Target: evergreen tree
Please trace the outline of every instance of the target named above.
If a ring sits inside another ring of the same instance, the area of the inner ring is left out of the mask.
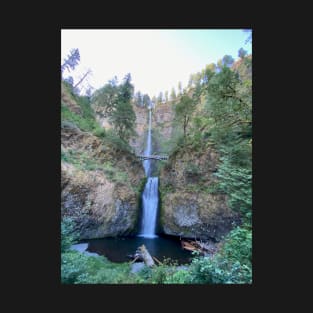
[[[175,107],[175,115],[176,121],[180,122],[182,126],[184,135],[184,138],[186,138],[187,131],[187,127],[190,121],[193,112],[195,107],[193,101],[189,96],[184,94],[185,95],[182,95],[179,101]]]
[[[160,92],[158,98],[157,99],[158,103],[162,103],[163,101],[163,94],[164,93]]]
[[[104,112],[105,116],[107,116],[111,114],[115,109],[118,98],[118,87],[116,84],[116,80],[111,80],[110,82],[103,87],[95,92],[92,98],[92,103],[98,106],[100,106],[104,108]]]
[[[124,78],[122,84],[117,85],[117,79],[112,80],[102,88],[94,93],[92,100],[93,103],[104,108],[104,113],[109,119],[112,124],[114,129],[120,138],[125,141],[129,140],[131,136],[135,135],[135,123],[136,117],[135,113],[131,104],[131,100],[133,96],[134,88],[131,82],[131,75],[127,74]]]
[[[239,56],[242,60],[247,54],[247,51],[242,48],[240,48],[238,52],[238,58]]]
[[[72,70],[76,69],[75,68],[78,64],[80,60],[80,54],[78,49],[71,49],[70,53],[64,61],[64,62],[61,66],[61,72],[63,73],[66,68],[68,71]]]
[[[134,98],[135,105],[139,107],[143,107],[144,106],[143,103],[143,96],[142,96],[140,91],[138,91],[135,95],[135,100]]]
[[[149,107],[151,100],[148,94],[144,94],[143,97],[143,106],[148,107]]]
[[[157,99],[156,96],[153,96],[152,99],[153,104],[155,105],[157,103]]]
[[[182,93],[182,84],[179,80],[178,87],[178,94],[181,95]]]
[[[176,95],[174,87],[171,89],[171,92],[170,97],[171,101],[175,101],[176,99]]]
[[[118,88],[118,95],[114,110],[111,113],[109,118],[112,123],[115,130],[120,138],[125,141],[128,141],[130,137],[135,135],[135,129],[134,131],[135,126],[136,116],[131,104],[131,100],[134,92],[134,87],[131,83],[131,76],[129,72],[124,78],[122,84]]]
[[[168,98],[168,91],[165,91],[165,100],[167,103],[169,99]]]

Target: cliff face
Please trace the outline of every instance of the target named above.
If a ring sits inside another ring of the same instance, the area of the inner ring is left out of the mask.
[[[82,131],[72,122],[62,119],[61,130],[61,216],[71,217],[80,235],[80,239],[86,239],[131,234],[136,232],[138,223],[139,209],[140,189],[145,176],[142,164],[134,155],[126,151],[120,151],[103,138],[98,137],[89,132]],[[75,99],[65,92],[65,97],[62,96],[62,102],[70,108],[79,108],[79,104],[75,103]],[[75,114],[79,114],[78,109]]]
[[[134,148],[136,154],[142,154],[144,151],[148,126],[148,111],[146,108],[142,108],[135,105],[133,105],[133,109],[136,115],[136,127],[135,129],[138,136],[131,139],[130,145]]]
[[[62,188],[61,200],[62,216],[69,216],[74,220],[76,227],[80,234],[80,239],[100,238],[108,236],[126,235],[135,231],[138,214],[137,197],[136,193],[125,186],[119,186],[107,178],[103,172],[99,171],[85,171],[76,169],[70,164],[62,163],[61,169],[62,171],[62,184],[65,188]]]
[[[162,230],[166,234],[181,236],[181,237],[219,240],[231,230],[236,225],[240,222],[240,216],[227,207],[225,195],[217,193],[215,190],[216,179],[212,174],[217,170],[218,156],[214,150],[210,148],[205,151],[197,153],[193,151],[180,151],[171,157],[168,164],[161,170],[160,179],[161,207],[160,222]]]
[[[158,104],[153,111],[152,118],[152,129],[157,135],[155,139],[164,140],[169,140],[171,136],[172,132],[172,123],[174,116],[173,108],[173,104],[171,102],[167,102],[167,103]]]

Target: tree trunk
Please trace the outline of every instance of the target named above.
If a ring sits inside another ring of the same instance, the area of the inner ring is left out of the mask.
[[[153,259],[148,251],[145,246],[146,245],[143,245],[138,248],[138,253],[142,259],[143,259],[145,264],[150,267],[154,266],[155,264],[154,260]]]
[[[79,84],[80,86],[80,83],[84,80],[87,75],[91,73],[91,70],[88,70],[78,83],[73,87],[75,89]]]

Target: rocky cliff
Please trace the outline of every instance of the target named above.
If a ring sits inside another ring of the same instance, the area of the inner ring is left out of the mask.
[[[131,139],[130,145],[134,148],[136,154],[142,154],[144,151],[147,133],[148,127],[148,112],[147,108],[143,107],[143,108],[133,105],[133,109],[136,115],[136,126],[135,130],[137,134],[137,136]]]
[[[61,215],[71,217],[80,233],[80,239],[101,238],[101,237],[123,235],[135,233],[138,223],[140,195],[145,174],[142,165],[132,153],[118,149],[105,138],[96,136],[92,132],[83,131],[72,122],[62,117],[61,132]],[[83,119],[79,106],[71,94],[63,90],[62,99],[63,105],[67,106],[75,115],[77,119]]]
[[[216,191],[216,179],[213,174],[217,170],[218,156],[214,149],[209,148],[204,151],[198,152],[181,149],[172,155],[167,165],[161,170],[160,179],[161,206],[160,219],[160,225],[163,232],[167,234],[190,238],[204,239],[213,239],[218,241],[232,229],[236,225],[240,223],[240,217],[227,206],[225,195],[221,194]]]
[[[155,139],[159,138],[159,139],[164,141],[170,139],[172,132],[172,122],[174,117],[173,106],[172,102],[168,102],[164,103],[157,104],[153,111],[152,118],[152,128],[153,132],[157,133],[157,135]]]

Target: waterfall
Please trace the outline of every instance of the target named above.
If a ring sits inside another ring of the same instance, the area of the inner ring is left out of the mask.
[[[147,144],[146,148],[144,152],[144,155],[151,155],[152,146],[151,143],[151,109],[149,109],[149,125],[148,129]],[[150,176],[151,166],[151,160],[149,159],[143,161],[143,164],[145,171],[146,176],[148,177]]]
[[[147,181],[142,196],[142,202],[143,210],[141,228],[139,236],[149,238],[153,238],[158,236],[155,233],[156,221],[157,217],[158,201],[158,177],[150,177],[151,171],[151,161],[152,160],[148,159],[143,161],[144,170],[147,177]],[[149,124],[147,140],[147,144],[146,148],[144,152],[145,155],[151,155],[152,146],[151,141],[151,108],[149,108]]]
[[[157,237],[155,234],[155,230],[157,214],[158,202],[158,177],[148,177],[142,197],[143,213],[141,231],[139,236],[151,238]]]

